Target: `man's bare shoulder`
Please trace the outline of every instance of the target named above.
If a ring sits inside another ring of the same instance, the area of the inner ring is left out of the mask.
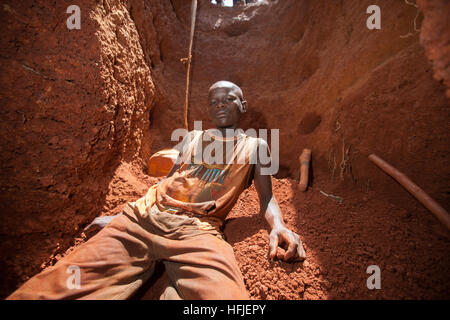
[[[250,136],[251,135],[246,135],[249,142],[250,143],[254,145],[258,150],[260,149],[264,151],[269,149],[269,146],[266,140],[262,138],[258,137]]]

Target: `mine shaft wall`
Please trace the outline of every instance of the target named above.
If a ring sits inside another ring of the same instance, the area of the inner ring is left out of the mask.
[[[69,30],[66,25],[67,9],[74,1],[28,1],[3,1],[0,10],[0,23],[2,34],[0,41],[1,137],[0,204],[1,271],[3,279],[2,296],[10,292],[20,282],[39,271],[42,263],[47,260],[51,252],[63,252],[73,241],[74,236],[103,209],[115,169],[121,161],[133,162],[138,169],[143,167],[143,159],[148,157],[150,148],[149,137],[150,110],[154,102],[154,86],[150,70],[146,63],[135,25],[129,13],[129,4],[119,1],[77,1],[81,14],[81,30]]]
[[[304,148],[312,148],[314,174],[329,178],[330,183],[344,182],[362,188],[376,188],[382,196],[411,200],[410,196],[368,161],[368,155],[376,153],[407,174],[433,196],[447,206],[449,202],[447,182],[450,176],[448,157],[449,151],[449,135],[448,126],[449,112],[444,83],[448,58],[445,41],[438,41],[437,31],[445,35],[445,14],[449,9],[439,1],[421,1],[422,7],[436,16],[426,18],[417,8],[402,1],[267,1],[267,5],[253,5],[245,7],[223,8],[211,4],[206,0],[199,3],[193,59],[193,71],[189,117],[191,128],[194,120],[203,120],[203,127],[211,126],[205,111],[208,87],[216,81],[223,79],[233,81],[242,87],[250,109],[242,118],[242,128],[280,128],[280,169],[277,176],[298,178],[298,157]],[[173,0],[169,3],[148,1],[158,8],[158,14],[152,24],[159,36],[157,75],[163,103],[156,105],[152,125],[153,151],[169,146],[168,139],[172,130],[183,125],[183,114],[186,68],[179,60],[186,56],[189,42],[190,2]],[[366,26],[368,6],[377,4],[381,10],[381,30],[369,30]],[[427,32],[421,39],[417,30],[423,22]],[[146,31],[149,24],[137,24],[141,37]],[[431,42],[435,43],[436,50],[427,46]],[[427,56],[422,44],[426,44]]]
[[[20,283],[40,270],[50,253],[63,252],[71,245],[73,236],[97,215],[111,207],[110,194],[116,193],[114,180],[128,181],[121,163],[130,163],[129,170],[146,171],[145,163],[151,153],[174,144],[169,141],[172,130],[183,126],[186,66],[179,61],[187,55],[190,23],[190,3],[183,0],[82,0],[77,2],[82,14],[81,30],[68,30],[66,25],[68,1],[27,1],[4,1],[0,10],[0,25],[3,33],[0,39],[1,124],[0,219],[3,286],[0,293],[5,296]],[[381,196],[393,197],[398,194],[411,201],[408,195],[367,161],[367,155],[375,152],[405,172],[434,197],[448,207],[449,154],[448,101],[445,96],[445,86],[448,82],[446,43],[440,43],[434,33],[442,27],[444,11],[437,0],[418,2],[425,13],[421,38],[412,25],[418,10],[402,1],[269,1],[265,4],[232,8],[221,8],[200,0],[195,40],[189,121],[204,120],[204,128],[210,127],[205,111],[207,90],[212,83],[221,79],[234,81],[242,87],[250,109],[242,119],[243,128],[280,128],[280,177],[297,177],[297,158],[305,146],[313,150],[314,175],[328,178],[330,184],[343,182],[352,186],[378,190]],[[382,12],[382,30],[366,29],[367,6],[378,4]]]

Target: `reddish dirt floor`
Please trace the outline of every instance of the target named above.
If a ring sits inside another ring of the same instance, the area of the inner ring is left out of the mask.
[[[341,187],[334,187],[329,183],[319,181],[305,193],[295,191],[297,181],[288,179],[274,180],[274,190],[288,226],[299,233],[307,252],[307,261],[299,263],[272,262],[268,260],[268,226],[258,212],[257,196],[253,187],[244,193],[230,216],[230,220],[226,228],[227,239],[233,246],[251,296],[256,299],[430,299],[450,297],[449,274],[449,235],[436,219],[412,197],[406,202],[391,203],[382,198],[375,192],[370,190],[357,190]],[[368,290],[366,283],[367,279],[370,275],[365,272],[370,265],[378,265],[381,270],[381,290]],[[337,195],[343,199],[341,203],[320,193],[321,190],[328,194]]]
[[[246,285],[252,299],[450,299],[450,234],[430,212],[399,186],[399,196],[389,199],[383,198],[368,186],[363,189],[355,189],[326,177],[318,177],[305,193],[297,191],[298,180],[288,179],[273,179],[274,194],[278,201],[286,224],[300,235],[307,253],[307,261],[290,263],[268,260],[269,226],[259,212],[258,196],[253,185],[243,193],[228,217],[224,231],[227,241],[232,245]],[[129,166],[121,166],[121,178],[114,182],[115,193],[133,189],[123,181],[133,181],[133,185],[141,185],[139,192],[134,191],[122,198],[109,194],[109,201],[115,205],[109,209],[105,208],[103,215],[117,214],[126,202],[136,199],[145,192],[146,186],[156,183],[157,179],[131,173]],[[168,278],[162,266],[158,266],[153,277],[136,295],[135,299],[158,299]],[[366,268],[371,265],[378,265],[381,271],[381,289],[368,290],[366,283],[369,275]],[[89,236],[82,232],[68,252],[85,241]],[[53,255],[48,265],[56,263],[64,254]],[[323,195],[320,191],[339,197],[342,201]],[[380,172],[380,177],[396,184],[392,179]]]

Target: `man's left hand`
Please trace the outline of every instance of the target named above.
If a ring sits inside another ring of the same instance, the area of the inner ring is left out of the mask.
[[[306,259],[306,253],[303,247],[302,242],[297,234],[286,228],[274,228],[271,232],[269,238],[269,245],[270,251],[269,255],[272,260],[276,257],[287,262]],[[280,245],[284,245],[284,248],[278,246]]]

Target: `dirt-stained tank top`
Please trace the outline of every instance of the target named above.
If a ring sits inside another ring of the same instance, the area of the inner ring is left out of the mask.
[[[168,210],[176,210],[181,209],[195,214],[224,220],[233,207],[242,191],[250,185],[253,177],[254,164],[256,161],[259,139],[240,132],[233,137],[227,138],[217,135],[218,131],[211,130],[199,131],[195,130],[188,133],[182,142],[183,150],[180,154],[180,167],[173,175],[160,183],[156,190],[156,202],[158,206]]]

